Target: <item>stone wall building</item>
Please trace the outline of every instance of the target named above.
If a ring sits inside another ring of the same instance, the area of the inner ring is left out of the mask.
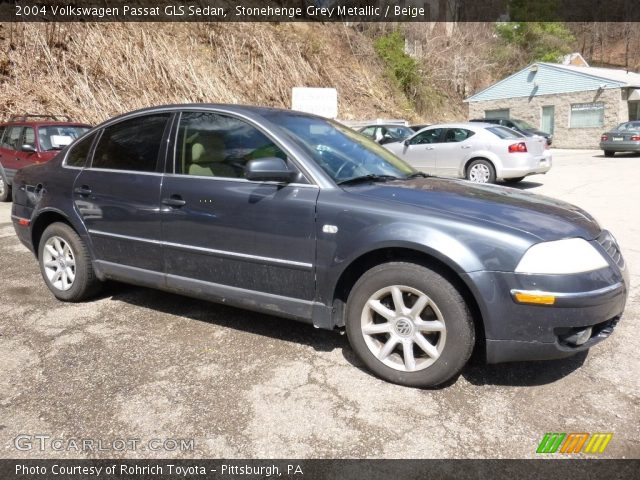
[[[544,63],[535,63],[464,100],[468,103],[470,119],[494,117],[524,120],[534,127],[553,134],[553,146],[560,148],[597,148],[602,133],[622,122],[640,119],[640,74],[614,69]]]

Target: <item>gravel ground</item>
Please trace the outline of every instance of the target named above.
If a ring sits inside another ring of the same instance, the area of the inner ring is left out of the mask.
[[[554,151],[554,166],[548,175],[531,177],[518,187],[559,198],[586,208],[618,237],[631,272],[632,289],[625,314],[613,336],[587,353],[560,361],[468,366],[456,380],[436,391],[402,388],[376,379],[361,367],[343,336],[281,319],[127,285],[110,285],[98,299],[84,304],[65,304],[55,300],[42,282],[36,261],[15,237],[10,221],[10,204],[0,204],[0,275],[0,458],[166,457],[285,458],[441,458],[534,458],[536,447],[546,432],[614,432],[604,457],[640,458],[640,337],[637,332],[639,318],[640,218],[640,189],[637,185],[638,157],[622,155],[606,159],[597,151]],[[17,450],[13,441],[18,435],[46,435],[58,441],[58,452],[47,439],[44,451],[32,437],[33,449]],[[72,443],[84,439],[102,440],[104,450],[78,454]],[[116,451],[108,446],[119,447],[140,440],[136,450]]]

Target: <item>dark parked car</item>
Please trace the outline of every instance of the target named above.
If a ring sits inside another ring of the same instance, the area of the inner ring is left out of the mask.
[[[355,131],[327,119],[287,110],[221,105],[176,105],[137,111],[106,121],[64,150],[51,162],[22,169],[16,174],[12,218],[19,239],[36,254],[46,286],[62,301],[82,301],[95,293],[103,280],[110,279],[161,289],[303,321],[325,329],[345,329],[353,349],[365,365],[385,380],[411,386],[432,386],[447,381],[465,365],[476,345],[484,348],[489,362],[559,358],[590,348],[611,334],[623,311],[628,293],[628,273],[615,239],[586,212],[567,203],[513,189],[426,176]]]
[[[73,122],[66,116],[24,114],[26,115],[12,116],[8,122],[0,124],[0,202],[11,200],[11,186],[16,170],[32,164],[44,163],[54,157],[61,149],[69,144],[91,128],[89,125]]]
[[[469,121],[474,122],[492,123],[510,128],[528,137],[536,136],[540,136],[545,138],[547,142],[547,145],[551,145],[553,136],[550,133],[537,129],[526,122],[522,120],[512,119],[504,119],[486,118],[484,119],[474,119]]]
[[[603,150],[606,157],[613,157],[616,152],[640,152],[640,121],[625,122],[619,125],[614,129],[606,133],[601,136],[600,147]]]
[[[387,143],[401,141],[413,135],[414,131],[408,127],[401,125],[389,124],[385,125],[379,124],[381,125],[371,125],[360,128],[358,132],[372,139],[382,145]]]

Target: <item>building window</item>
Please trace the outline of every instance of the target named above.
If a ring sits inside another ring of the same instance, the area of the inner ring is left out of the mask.
[[[510,113],[509,109],[496,109],[492,110],[485,110],[485,118],[490,119],[509,119],[510,115]]]
[[[571,105],[570,128],[578,128],[601,127],[604,125],[604,102],[597,102],[595,103],[587,103],[573,104]]]

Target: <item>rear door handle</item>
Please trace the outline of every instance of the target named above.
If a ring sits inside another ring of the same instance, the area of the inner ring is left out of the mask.
[[[183,198],[178,195],[172,195],[171,197],[165,198],[162,200],[162,204],[172,207],[180,208],[181,207],[185,205],[186,205],[186,201],[182,199]]]
[[[76,193],[83,196],[90,195],[92,192],[91,188],[90,188],[87,186],[83,185],[83,186],[75,188],[74,191]]]

